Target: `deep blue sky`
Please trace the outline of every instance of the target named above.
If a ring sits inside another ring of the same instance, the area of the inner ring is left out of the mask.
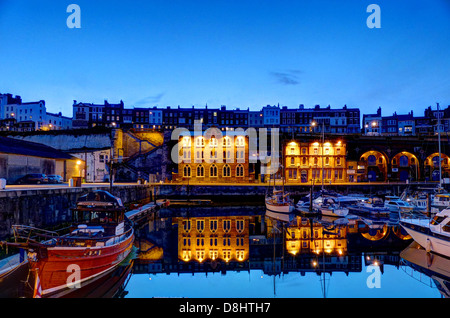
[[[140,106],[221,106],[258,109],[267,104],[278,104],[292,107],[322,105],[359,107],[362,113],[372,113],[381,105],[384,115],[414,111],[422,116],[425,106],[450,105],[450,0],[351,0],[339,1],[197,0],[120,1],[58,0],[0,0],[0,93],[20,94],[25,101],[46,100],[48,110],[71,116],[73,100],[100,103],[105,99],[113,103],[123,99],[127,107]],[[366,25],[367,5],[377,3],[381,9],[381,29],[369,29]],[[81,7],[81,29],[68,29],[66,7],[74,2]]]

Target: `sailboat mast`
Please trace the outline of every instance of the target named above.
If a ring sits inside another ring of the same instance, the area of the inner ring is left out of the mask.
[[[441,147],[440,128],[440,116],[439,107],[439,103],[437,103],[437,108],[438,126],[438,139],[439,157],[439,187],[442,187],[442,164],[441,151]]]

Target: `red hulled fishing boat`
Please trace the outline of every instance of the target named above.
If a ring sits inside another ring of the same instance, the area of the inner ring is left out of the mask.
[[[61,297],[108,272],[114,270],[131,252],[134,240],[134,233],[132,223],[125,217],[125,209],[120,199],[105,191],[94,191],[80,198],[77,203],[77,208],[72,211],[73,223],[66,234],[60,234],[56,232],[43,230],[27,226],[13,226],[16,241],[13,245],[27,250],[31,276],[34,277],[34,297]]]

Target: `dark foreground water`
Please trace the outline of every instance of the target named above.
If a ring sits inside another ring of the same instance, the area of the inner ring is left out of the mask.
[[[283,218],[266,212],[264,208],[248,207],[200,207],[182,208],[170,207],[138,222],[136,226],[135,258],[128,263],[94,283],[75,291],[71,296],[78,297],[173,298],[177,297],[194,298],[376,298],[437,298],[449,296],[450,260],[426,253],[401,229],[395,215],[385,219],[373,219],[350,215],[344,219],[297,216]],[[7,281],[0,282],[1,297],[22,297],[27,271],[23,270]]]

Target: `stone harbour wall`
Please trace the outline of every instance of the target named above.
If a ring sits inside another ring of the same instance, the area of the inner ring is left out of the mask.
[[[91,191],[98,190],[104,190],[109,191],[109,187],[84,187],[80,188],[53,188],[22,190],[12,190],[0,191],[0,240],[8,237],[12,235],[12,230],[11,226],[19,224],[43,228],[71,221],[71,209],[75,207],[77,199],[81,196]],[[146,199],[151,197],[151,187],[144,185],[113,186],[112,194],[121,198],[124,204]]]

